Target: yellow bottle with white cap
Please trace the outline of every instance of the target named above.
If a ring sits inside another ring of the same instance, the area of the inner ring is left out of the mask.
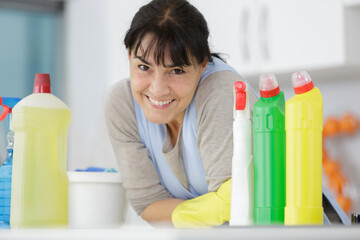
[[[297,72],[292,75],[292,82],[296,95],[286,102],[285,113],[286,145],[286,196],[285,219],[285,225],[316,225],[323,224],[322,189],[322,140],[323,118],[323,103],[321,94],[318,88],[314,87],[311,79],[307,72]]]

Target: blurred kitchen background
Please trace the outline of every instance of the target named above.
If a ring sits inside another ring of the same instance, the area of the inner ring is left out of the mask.
[[[341,173],[342,178],[331,180],[334,176],[324,173],[324,183],[331,187],[335,195],[340,191],[348,213],[360,210],[360,130],[343,133],[336,123],[341,121],[344,115],[350,113],[356,120],[360,115],[360,0],[190,0],[204,14],[210,29],[210,40],[212,51],[222,53],[224,58],[234,67],[257,89],[259,73],[275,73],[287,100],[294,95],[289,78],[294,71],[307,70],[317,87],[321,90],[324,102],[324,122],[333,119],[331,127],[341,133],[329,135],[324,142],[329,162],[333,163],[329,168],[330,172],[335,170]],[[32,86],[35,73],[50,73],[51,77],[53,94],[61,99],[70,107],[72,114],[68,140],[68,170],[93,166],[119,169],[107,135],[103,112],[105,96],[111,85],[120,80],[129,76],[127,54],[122,42],[134,14],[147,0],[0,0],[0,97],[24,97],[32,93]],[[6,158],[6,145],[7,120],[0,123],[0,163]]]

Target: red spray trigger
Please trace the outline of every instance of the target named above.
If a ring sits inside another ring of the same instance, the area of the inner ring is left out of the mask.
[[[246,83],[239,81],[237,83],[236,81],[234,85],[236,93],[235,108],[237,110],[244,110],[246,105],[246,93],[245,91],[246,87]]]
[[[4,107],[3,108],[2,114],[0,116],[0,121],[4,120],[8,114],[9,112],[10,114],[11,110],[7,105],[3,105],[3,100],[0,96],[0,106]]]
[[[3,110],[0,116],[0,121],[4,120],[8,114],[12,113],[12,108],[22,99],[18,98],[0,97],[0,106],[4,107],[3,108]]]
[[[11,113],[11,110],[8,106],[4,105],[3,106],[3,111],[1,115],[0,116],[0,121],[4,120],[9,113]]]

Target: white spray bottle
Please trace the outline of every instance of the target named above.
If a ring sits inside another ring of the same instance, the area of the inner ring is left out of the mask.
[[[252,225],[254,217],[254,168],[252,152],[252,126],[250,118],[250,106],[248,98],[248,92],[246,83],[240,81],[235,83],[234,106],[233,138],[233,147],[232,172],[231,206],[231,211],[230,226],[237,226]]]

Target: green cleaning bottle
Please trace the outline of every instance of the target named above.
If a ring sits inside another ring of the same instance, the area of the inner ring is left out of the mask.
[[[285,165],[286,148],[285,129],[285,103],[284,94],[280,89],[277,80],[273,74],[265,74],[260,76],[259,84],[261,97],[254,105],[253,116],[254,160],[254,220],[256,225],[284,224],[285,193],[285,174],[286,170]]]

